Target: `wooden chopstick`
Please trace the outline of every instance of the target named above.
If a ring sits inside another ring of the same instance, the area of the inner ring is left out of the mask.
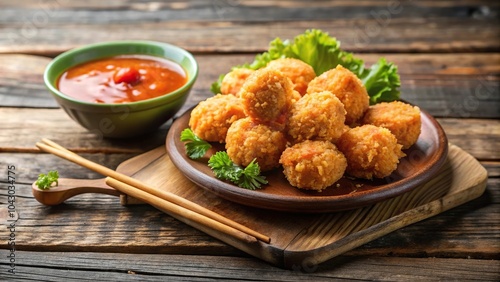
[[[127,184],[113,178],[107,176],[106,180],[106,184],[125,194],[152,205],[168,213],[171,213],[179,216],[186,220],[196,222],[231,236],[248,243],[253,243],[257,241],[256,238],[227,225],[205,216],[199,214],[193,211],[172,203],[163,199],[150,194]]]
[[[138,190],[154,196],[193,212],[200,216],[200,222],[203,221],[205,225],[212,227],[213,222],[215,221],[233,228],[252,236],[261,241],[270,244],[271,238],[258,232],[220,215],[195,203],[167,191],[156,189],[138,180],[126,175],[117,172],[106,167],[86,159],[70,151],[56,143],[47,139],[42,139],[42,143],[37,141],[36,146],[41,150],[55,155],[90,169],[108,177],[117,180],[122,183],[129,185],[133,190]],[[245,241],[248,240],[244,238],[239,238]],[[234,232],[228,235],[234,236]],[[223,232],[228,230],[219,229]],[[208,219],[212,219],[210,222]]]

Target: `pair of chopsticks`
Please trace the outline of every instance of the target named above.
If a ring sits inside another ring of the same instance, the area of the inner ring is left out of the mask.
[[[197,204],[170,192],[154,188],[138,180],[86,159],[50,140],[42,138],[42,142],[37,142],[36,145],[40,150],[57,156],[82,166],[106,176],[106,184],[125,194],[181,217],[218,231],[248,243],[256,242],[258,240],[269,244],[271,240],[268,236],[259,233]]]

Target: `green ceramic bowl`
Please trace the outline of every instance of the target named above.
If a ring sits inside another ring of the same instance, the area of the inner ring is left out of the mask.
[[[44,83],[58,103],[72,119],[90,131],[103,137],[120,138],[138,136],[153,131],[170,119],[178,112],[185,102],[198,74],[198,66],[193,56],[184,49],[165,43],[149,41],[115,41],[94,44],[70,50],[54,58],[47,67],[44,74]],[[57,89],[56,83],[59,76],[69,68],[88,61],[125,54],[133,54],[150,55],[168,59],[181,65],[188,75],[188,82],[179,89],[162,96],[142,101],[119,104],[104,104],[82,101],[66,95]]]

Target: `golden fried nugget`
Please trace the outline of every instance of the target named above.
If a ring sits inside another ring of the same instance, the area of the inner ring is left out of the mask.
[[[367,179],[387,177],[396,169],[400,158],[406,155],[401,151],[402,145],[397,143],[397,139],[388,129],[371,125],[363,125],[349,130],[342,135],[336,144],[338,148],[345,156],[347,160],[347,167],[346,172],[352,176]]]
[[[291,81],[278,70],[264,68],[256,71],[251,75],[248,78],[241,88],[240,93],[245,111],[248,116],[260,123],[275,125],[284,127],[287,114],[293,102],[295,95]]]
[[[316,92],[329,91],[336,95],[343,104],[347,113],[346,116],[346,124],[350,125],[355,123],[358,119],[362,118],[369,105],[369,98],[367,91],[362,82],[354,73],[340,65],[339,65],[334,69],[329,70],[318,76],[310,82],[307,89],[307,93],[312,93]]]
[[[202,101],[192,110],[189,122],[189,126],[195,134],[204,140],[211,142],[218,142],[223,143],[226,138],[226,134],[228,129],[233,122],[246,116],[240,99],[232,95],[223,95],[219,94]]]
[[[362,120],[363,124],[371,124],[389,129],[395,136],[397,139],[399,144],[403,145],[403,149],[407,149],[413,145],[417,141],[421,131],[421,119],[420,110],[418,107],[399,101],[395,101],[391,102],[384,102],[370,106]]]
[[[316,77],[314,69],[308,64],[298,59],[290,58],[282,58],[271,61],[267,64],[266,68],[276,69],[280,71],[287,77],[291,80],[294,86],[294,89],[302,95],[306,94],[307,87],[310,81]]]
[[[239,96],[238,92],[239,92],[242,86],[246,80],[255,70],[244,68],[235,68],[225,75],[221,83],[221,87],[220,88],[221,94],[230,94],[234,95]]]
[[[291,139],[296,143],[306,140],[324,140],[334,142],[340,137],[344,130],[344,126],[346,112],[343,105],[335,95],[328,91],[311,93],[304,96],[298,101],[292,105],[290,116],[287,123],[287,132]]]
[[[257,124],[249,117],[234,122],[228,130],[226,138],[226,151],[231,160],[236,164],[242,166],[247,166],[254,158],[259,165],[262,171],[267,171],[279,166],[279,159],[286,146],[287,141],[283,133],[263,124]]]
[[[320,191],[332,185],[343,176],[347,165],[346,157],[337,149],[335,145],[328,141],[315,141],[308,140],[296,144],[286,149],[281,156],[280,162],[283,166],[285,176],[291,185],[302,189],[315,190]]]

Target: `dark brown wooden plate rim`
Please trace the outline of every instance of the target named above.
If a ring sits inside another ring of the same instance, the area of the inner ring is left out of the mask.
[[[435,175],[447,159],[448,143],[445,133],[441,126],[430,114],[421,109],[422,125],[422,132],[416,144],[406,151],[407,156],[401,159],[397,170],[388,178],[381,180],[377,180],[379,184],[373,185],[372,181],[366,180],[343,178],[344,184],[367,186],[366,190],[356,191],[340,195],[327,195],[323,193],[304,191],[302,196],[271,193],[267,193],[265,186],[260,190],[247,190],[227,182],[217,179],[206,165],[208,157],[197,160],[190,160],[185,153],[184,143],[179,140],[181,131],[187,128],[191,111],[186,112],[173,122],[166,139],[166,149],[172,162],[184,175],[199,186],[223,198],[243,205],[266,209],[290,212],[311,213],[332,212],[357,208],[388,199],[409,191],[426,182]],[[404,163],[408,170],[401,174]],[[272,177],[267,176],[271,185],[274,181]],[[271,173],[282,173],[281,169]],[[331,185],[328,189],[335,189],[335,185]],[[415,147],[423,146],[426,151]],[[289,184],[290,189],[296,189]]]

